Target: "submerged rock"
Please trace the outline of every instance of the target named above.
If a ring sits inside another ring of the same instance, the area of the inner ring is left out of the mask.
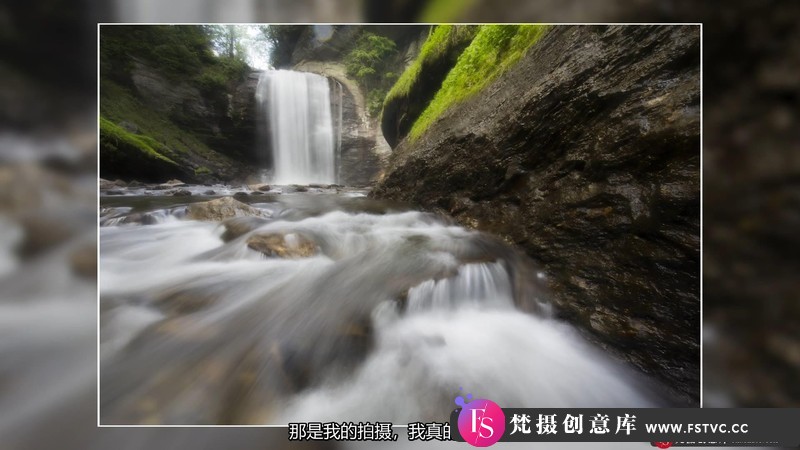
[[[264,217],[266,213],[256,208],[254,208],[231,197],[224,197],[206,202],[192,203],[186,207],[187,218],[194,220],[215,221],[220,221],[228,218],[249,216],[252,217]]]
[[[223,224],[225,231],[221,237],[223,241],[227,242],[244,235],[269,222],[265,219],[260,217],[238,217],[226,220]]]
[[[97,273],[97,248],[96,243],[93,243],[79,247],[70,254],[70,266],[74,274],[86,279],[96,279]]]
[[[253,191],[267,192],[271,190],[271,185],[267,184],[258,183],[256,184],[249,185],[249,188]]]
[[[173,192],[172,196],[191,196],[192,194],[189,190],[185,189],[178,189],[177,191]]]
[[[270,257],[291,258],[302,258],[314,256],[317,252],[317,247],[316,243],[305,235],[293,233],[287,234],[271,234],[257,235],[250,237],[247,241],[248,247],[252,249],[260,252]]]
[[[99,180],[99,189],[102,190],[106,190],[113,189],[117,186],[114,183],[114,182],[101,178]]]

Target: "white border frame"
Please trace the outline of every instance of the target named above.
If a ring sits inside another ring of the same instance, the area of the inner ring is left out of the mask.
[[[546,22],[542,23],[520,22],[497,23],[453,22],[432,23],[428,22],[416,23],[369,23],[331,22],[327,23],[299,22],[262,23],[228,22],[101,22],[97,24],[97,46],[96,50],[97,78],[96,124],[97,158],[97,251],[98,271],[97,276],[98,284],[96,304],[96,362],[97,366],[96,417],[98,428],[288,428],[288,424],[250,425],[180,425],[164,424],[158,425],[100,424],[100,295],[99,291],[100,233],[100,224],[99,214],[100,206],[99,183],[100,177],[100,132],[99,128],[100,106],[100,26],[147,25],[184,25],[189,26],[212,25],[234,25],[253,26],[276,25],[330,25],[369,26],[406,26],[411,25],[424,26],[447,25],[542,25],[565,26],[589,26],[593,25],[608,26],[699,26],[700,30],[700,187],[700,328],[699,342],[700,346],[700,407],[704,408],[704,351],[703,330],[704,318],[703,295],[703,152],[704,145],[703,132],[704,117],[703,112],[703,23],[699,22],[682,23],[678,22],[655,23],[651,22],[617,23],[612,22],[604,23],[560,23]],[[406,428],[408,425],[393,424],[393,428]]]

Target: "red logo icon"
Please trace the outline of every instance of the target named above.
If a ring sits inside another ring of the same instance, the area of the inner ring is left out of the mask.
[[[669,442],[654,442],[653,444],[660,449],[666,449],[671,447],[673,443]]]

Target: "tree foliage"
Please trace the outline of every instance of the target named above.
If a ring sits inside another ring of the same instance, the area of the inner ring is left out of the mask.
[[[232,81],[241,79],[246,73],[248,68],[236,29],[232,26],[157,25],[153,26],[130,25],[101,26],[100,39],[100,61],[101,77],[108,78],[125,85],[130,84],[130,73],[133,67],[134,60],[140,60],[152,66],[165,76],[171,79],[196,83],[201,89],[220,89]]]
[[[344,59],[348,75],[354,78],[363,86],[367,96],[367,108],[369,113],[374,116],[380,113],[388,88],[394,84],[397,75],[389,70],[397,51],[395,42],[388,38],[369,32],[362,32],[355,44],[347,54]]]
[[[290,66],[291,62],[291,57],[296,43],[307,26],[303,25],[271,25],[261,29],[270,45],[271,49],[270,58],[270,64],[277,68]]]
[[[392,56],[396,53],[396,45],[391,39],[368,32],[363,32],[345,58],[345,62],[348,75],[356,79],[369,90],[369,86],[376,86],[381,84],[383,76]]]

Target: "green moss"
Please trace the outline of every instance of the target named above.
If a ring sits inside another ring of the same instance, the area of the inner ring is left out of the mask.
[[[475,4],[476,0],[462,0],[458,1],[446,0],[428,0],[417,22],[429,23],[454,22],[458,22],[464,12],[468,10]]]
[[[388,88],[395,80],[395,74],[388,69],[397,51],[395,42],[388,38],[368,32],[362,32],[344,59],[348,76],[356,79],[366,93],[367,99],[367,109],[370,115],[374,117],[380,112]]]
[[[112,122],[120,123],[124,121],[134,123],[138,128],[138,134],[147,139],[153,139],[160,147],[160,152],[169,158],[180,161],[191,155],[204,159],[210,167],[217,167],[228,163],[227,158],[211,149],[194,134],[179,127],[166,115],[147,106],[140,101],[127,89],[109,80],[101,80],[100,93],[100,115]]]
[[[450,47],[466,40],[472,39],[477,31],[478,27],[470,26],[439,25],[433,29],[422,46],[419,54],[412,64],[404,71],[387,95],[383,105],[402,97],[408,96],[413,85],[417,83],[423,66],[427,66],[433,61],[443,57],[448,51]]]
[[[480,91],[498,76],[516,63],[526,52],[535,43],[543,36],[547,29],[546,25],[487,25],[481,27],[474,39],[459,57],[456,64],[444,80],[440,89],[413,125],[409,135],[412,140],[419,138],[428,128],[437,119],[450,107],[465,100]]]
[[[202,166],[195,169],[194,173],[199,176],[200,175],[207,175],[212,173],[212,171],[206,167]]]
[[[126,151],[124,149],[134,149],[139,151],[143,155],[148,158],[161,161],[173,165],[177,165],[177,163],[168,157],[164,156],[160,151],[163,150],[163,146],[155,140],[150,137],[129,132],[111,121],[101,116],[99,121],[100,129],[100,140],[106,149],[113,152],[118,151]]]

